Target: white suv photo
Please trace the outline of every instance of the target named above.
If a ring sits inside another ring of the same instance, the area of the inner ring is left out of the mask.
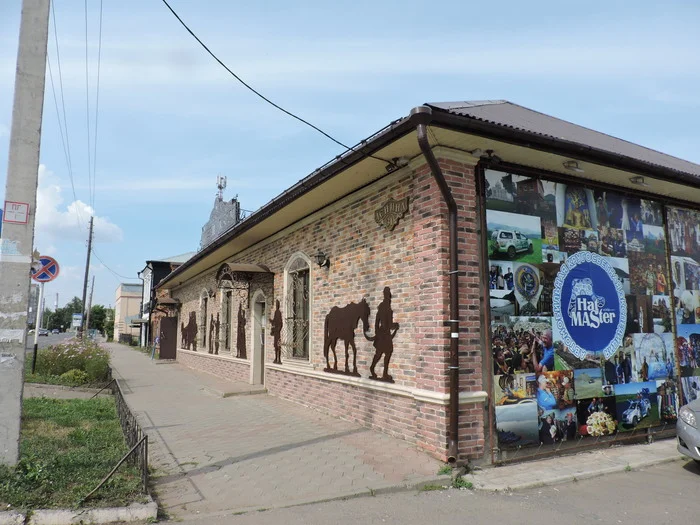
[[[520,232],[513,230],[497,230],[492,233],[491,242],[491,250],[493,255],[505,254],[511,259],[515,258],[517,253],[526,252],[533,253],[533,242]]]

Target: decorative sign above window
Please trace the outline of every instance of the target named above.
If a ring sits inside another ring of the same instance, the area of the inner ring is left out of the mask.
[[[408,210],[409,206],[409,197],[398,200],[391,198],[380,208],[375,211],[375,221],[381,226],[385,227],[388,231],[392,231]]]

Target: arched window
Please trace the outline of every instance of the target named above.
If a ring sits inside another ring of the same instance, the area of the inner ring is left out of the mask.
[[[292,256],[285,268],[285,313],[283,345],[289,357],[308,360],[310,353],[310,340],[311,296],[310,276],[311,262],[304,253],[297,253]]]

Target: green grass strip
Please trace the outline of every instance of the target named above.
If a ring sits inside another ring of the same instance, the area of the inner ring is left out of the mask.
[[[129,449],[124,441],[113,398],[98,398],[89,400],[69,399],[28,398],[24,400],[20,460],[15,469],[0,465],[0,508],[4,509],[8,507],[25,509],[48,508],[75,508],[80,500],[96,486]],[[136,501],[143,501],[139,470],[127,462],[118,471],[84,506],[89,507],[123,506]]]

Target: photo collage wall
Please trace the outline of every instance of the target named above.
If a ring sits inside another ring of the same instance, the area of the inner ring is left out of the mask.
[[[486,216],[488,235],[491,330],[497,432],[501,448],[560,443],[586,436],[601,436],[675,423],[679,407],[700,395],[700,213],[620,193],[491,170],[485,170]],[[668,221],[669,240],[665,234],[664,220]]]

